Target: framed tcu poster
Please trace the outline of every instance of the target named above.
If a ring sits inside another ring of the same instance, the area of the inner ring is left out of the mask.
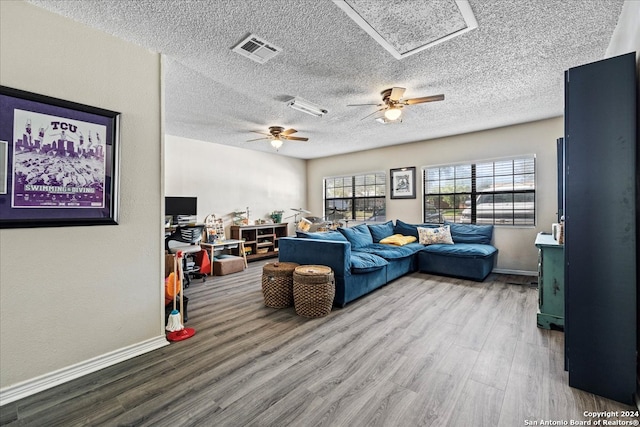
[[[118,192],[118,137],[119,113],[7,87],[0,85],[0,228],[96,225],[117,224]]]

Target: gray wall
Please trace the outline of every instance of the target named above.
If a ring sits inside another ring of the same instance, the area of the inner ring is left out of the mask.
[[[113,226],[73,227],[0,230],[0,359],[2,368],[0,378],[0,399],[3,403],[116,362],[165,344],[162,317],[162,245],[161,213],[162,181],[161,158],[161,71],[160,56],[21,1],[1,1],[0,6],[0,84],[7,86],[121,112],[120,225]]]
[[[406,222],[415,223],[422,221],[422,201],[419,195],[422,191],[420,172],[421,166],[438,165],[532,154],[536,155],[537,205],[537,226],[531,227],[495,226],[495,244],[499,250],[497,268],[506,272],[533,274],[537,271],[537,252],[533,242],[538,231],[551,231],[551,224],[556,221],[556,187],[557,183],[556,160],[556,139],[563,135],[563,118],[556,118],[536,122],[408,144],[308,161],[308,198],[310,208],[315,212],[322,212],[323,177],[373,171],[385,171],[388,177],[390,168],[416,166],[417,199],[390,199],[387,193],[387,220],[401,219]]]
[[[302,206],[311,211],[313,216],[323,216],[323,177],[381,170],[388,174],[391,168],[417,166],[417,192],[421,193],[420,168],[426,166],[531,154],[536,156],[537,187],[537,227],[495,226],[495,242],[500,251],[497,268],[506,272],[537,274],[537,253],[533,242],[538,231],[551,231],[551,224],[556,221],[556,139],[564,134],[562,117],[542,121],[420,142],[307,161],[293,159],[274,154],[256,152],[222,145],[172,136],[166,136],[165,191],[167,195],[198,196],[198,219],[202,220],[211,212],[224,219],[227,230],[231,222],[231,212],[236,209],[250,207],[251,219],[264,218],[274,209],[285,209],[285,216],[295,213],[288,208]],[[400,219],[410,222],[421,222],[421,197],[410,200],[392,200],[387,196],[387,219]],[[290,233],[294,233],[292,219],[289,219]]]

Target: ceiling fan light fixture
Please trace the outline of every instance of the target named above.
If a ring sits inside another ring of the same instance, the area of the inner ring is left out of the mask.
[[[393,121],[399,119],[402,113],[402,111],[398,108],[394,107],[390,107],[390,108],[386,110],[384,114],[385,118],[391,121]]]
[[[277,150],[283,145],[283,141],[280,139],[279,138],[277,139],[273,138],[275,139],[272,139],[270,143],[271,143],[272,147],[276,149]]]
[[[375,121],[381,124],[387,125],[388,124],[397,124],[402,123],[402,118],[394,120],[393,121],[386,118],[387,117],[382,116],[375,119]]]

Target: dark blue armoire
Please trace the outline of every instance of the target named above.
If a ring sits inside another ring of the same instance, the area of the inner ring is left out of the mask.
[[[637,263],[638,221],[638,161],[636,65],[635,52],[566,70],[565,75],[565,357],[570,386],[631,405],[637,382],[638,317],[637,313],[638,289]]]

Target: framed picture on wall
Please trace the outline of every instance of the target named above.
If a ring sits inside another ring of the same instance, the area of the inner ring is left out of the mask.
[[[119,113],[8,87],[0,86],[0,228],[100,225],[117,224],[118,210],[118,155]]]
[[[391,169],[390,173],[391,199],[412,199],[416,198],[415,182],[416,172],[416,167],[405,167],[403,168]]]

